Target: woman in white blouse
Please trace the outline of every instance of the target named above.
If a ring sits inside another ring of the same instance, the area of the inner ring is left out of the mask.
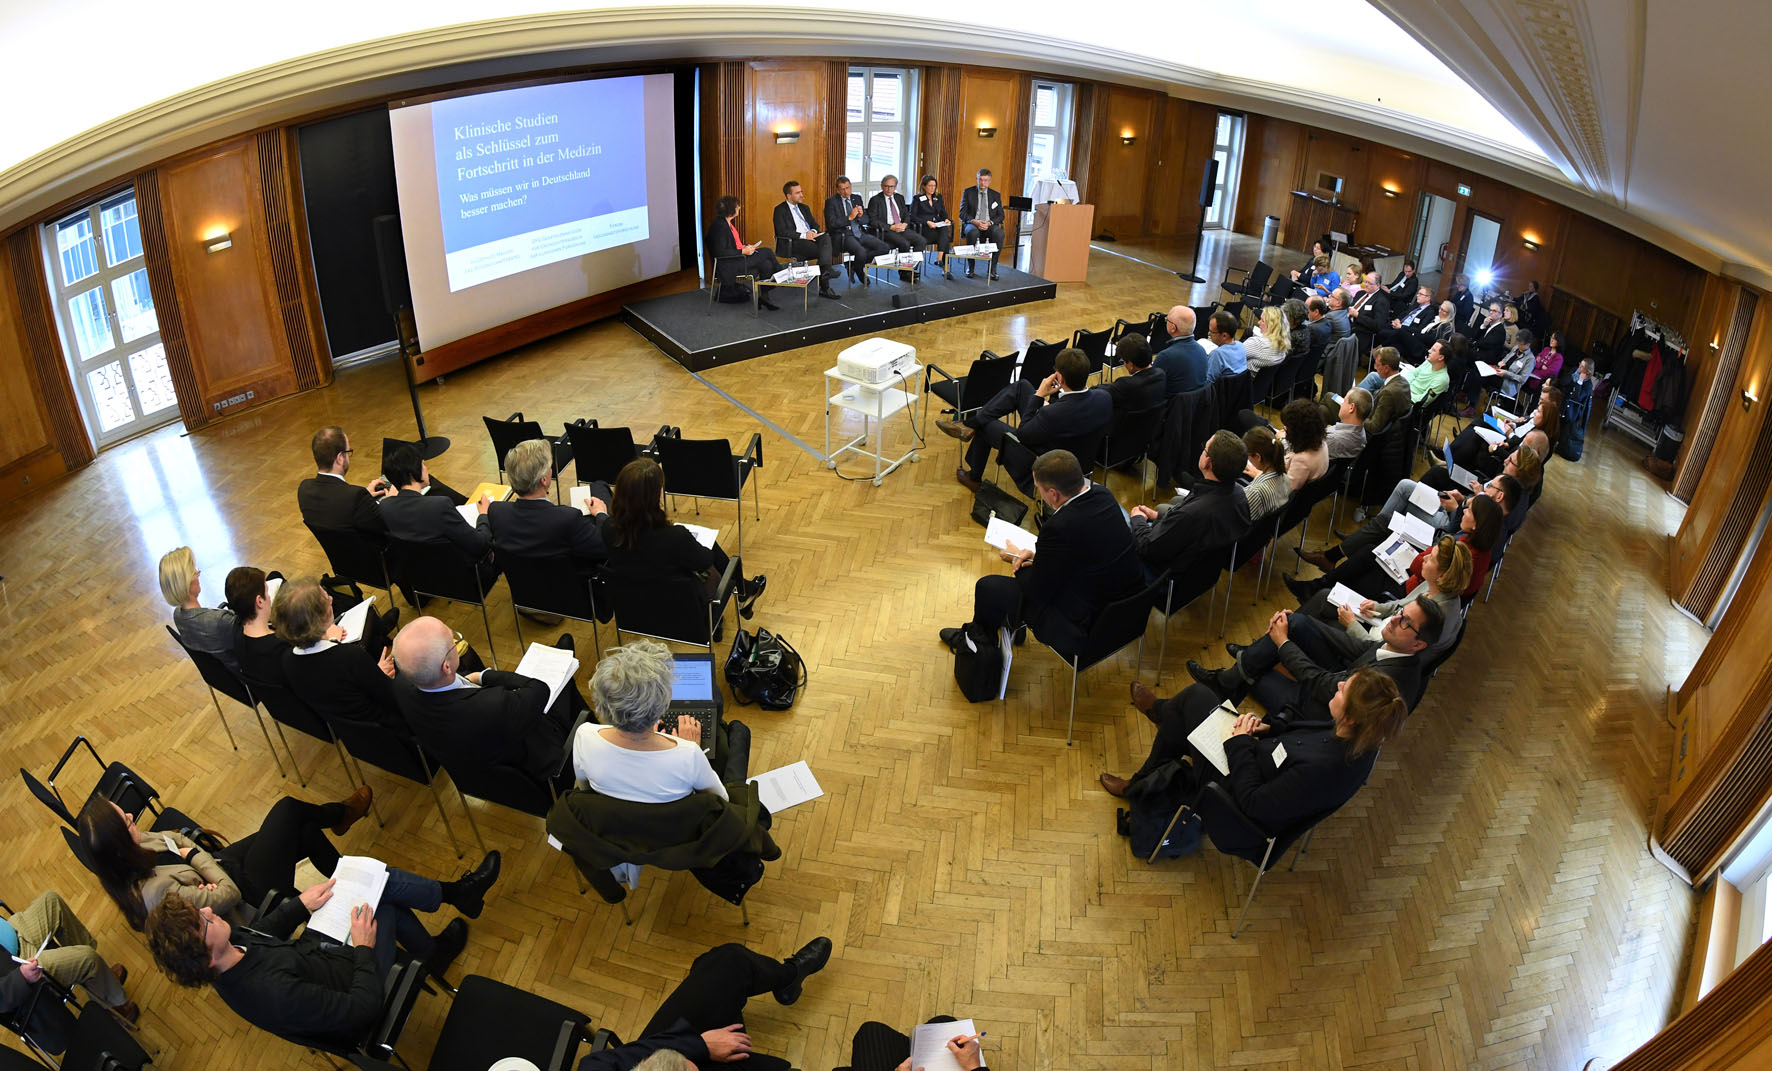
[[[667,711],[672,691],[672,659],[668,648],[658,641],[642,640],[605,651],[590,680],[591,698],[602,725],[588,722],[579,728],[573,744],[573,766],[576,778],[600,794],[629,802],[662,803],[678,800],[696,791],[707,790],[729,799],[726,789],[701,748],[700,722],[690,717],[679,717],[673,734],[662,731],[661,720]],[[729,734],[743,727],[738,723],[728,723]]]
[[[1281,306],[1275,305],[1263,309],[1257,329],[1251,332],[1244,342],[1247,366],[1252,372],[1266,367],[1280,364],[1288,355],[1290,343],[1290,329]]]

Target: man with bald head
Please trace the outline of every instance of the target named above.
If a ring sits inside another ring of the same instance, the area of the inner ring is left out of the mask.
[[[509,671],[486,670],[476,673],[458,674],[459,658],[455,632],[439,619],[426,616],[413,621],[396,635],[393,651],[398,674],[394,686],[396,702],[419,742],[447,767],[515,766],[544,781],[571,775],[565,764],[571,725],[584,704],[573,682],[569,680],[550,706],[548,686],[541,681]],[[563,634],[555,646],[569,652],[574,648],[571,634]]]
[[[1164,373],[1166,398],[1201,389],[1209,384],[1208,371],[1208,354],[1194,337],[1196,318],[1193,309],[1185,305],[1177,305],[1167,312],[1166,327],[1170,342],[1154,356],[1152,364]]]

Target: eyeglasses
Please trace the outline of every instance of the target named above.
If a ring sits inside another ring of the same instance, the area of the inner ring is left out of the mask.
[[[1408,628],[1411,633],[1419,636],[1419,628],[1404,614],[1399,613],[1394,620],[1402,626]]]
[[[354,448],[346,448],[339,452],[349,455],[354,453]]]

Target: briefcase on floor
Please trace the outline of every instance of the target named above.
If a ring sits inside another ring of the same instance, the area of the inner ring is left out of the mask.
[[[976,494],[971,513],[972,518],[982,526],[988,527],[990,518],[993,514],[1011,524],[1019,525],[1026,515],[1029,507],[1025,501],[1005,491],[989,481],[984,481]]]

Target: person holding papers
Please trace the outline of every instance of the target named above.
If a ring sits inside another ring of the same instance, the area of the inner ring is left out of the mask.
[[[1364,668],[1336,681],[1319,711],[1297,713],[1283,726],[1254,714],[1234,714],[1222,743],[1224,770],[1188,739],[1207,719],[1220,717],[1220,694],[1198,683],[1161,702],[1143,685],[1134,685],[1133,704],[1159,727],[1148,759],[1130,779],[1103,773],[1099,782],[1114,796],[1136,795],[1139,783],[1167,763],[1183,759],[1194,789],[1209,780],[1221,781],[1244,814],[1262,829],[1277,831],[1347,803],[1368,780],[1381,746],[1400,731],[1409,713],[1396,681],[1374,668]]]
[[[919,192],[909,205],[910,218],[929,245],[935,246],[940,252],[944,275],[951,280],[952,274],[946,258],[953,245],[953,224],[943,198],[939,191],[935,176],[925,175],[920,181]]]
[[[280,586],[272,611],[277,622],[275,636],[283,648],[280,676],[290,690],[321,716],[389,726],[405,733],[406,725],[398,710],[392,685],[396,667],[386,641],[372,647],[365,643],[341,642],[344,630],[335,623],[331,597],[315,580],[297,579]],[[472,671],[481,668],[478,657],[470,653]]]
[[[1483,494],[1464,499],[1461,495],[1441,494],[1437,510],[1428,512],[1409,507],[1415,514],[1426,513],[1426,524],[1436,540],[1440,534],[1449,534],[1472,547],[1473,569],[1470,585],[1460,594],[1473,595],[1486,574],[1492,551],[1503,535],[1508,511],[1525,498],[1519,481],[1504,474],[1486,485]],[[1311,581],[1282,577],[1288,588],[1303,604],[1319,591],[1328,590],[1338,583],[1368,595],[1400,589],[1400,585],[1378,563],[1372,552],[1391,537],[1393,512],[1379,511],[1339,545],[1320,552],[1300,552],[1301,559],[1324,570],[1324,575]]]
[[[730,559],[711,535],[705,545],[690,528],[670,522],[664,509],[664,478],[661,466],[651,458],[639,457],[623,466],[616,479],[606,532],[608,570],[635,580],[663,584],[693,576],[703,581],[710,596],[714,594]],[[767,587],[767,577],[760,573],[751,579],[738,578],[738,603],[741,615],[748,619],[754,614],[754,603]]]
[[[863,1022],[853,1037],[850,1071],[916,1071],[925,1065],[925,1046],[934,1048],[935,1058],[931,1063],[941,1060],[943,1051],[962,1071],[984,1071],[986,1065],[979,1045],[984,1032],[973,1032],[970,1019],[962,1022],[950,1016],[936,1016],[917,1029],[915,1040],[886,1024],[876,1021]]]
[[[398,672],[394,689],[397,704],[419,742],[445,766],[467,769],[505,765],[520,768],[542,782],[558,778],[565,764],[568,735],[578,712],[585,707],[570,677],[550,704],[550,684],[516,672],[492,670],[461,674],[454,631],[435,617],[421,617],[402,629],[395,640],[393,653]],[[574,648],[571,634],[563,634],[555,646],[569,652]]]
[[[1464,611],[1461,594],[1471,583],[1473,558],[1468,543],[1443,535],[1435,545],[1420,552],[1411,563],[1402,598],[1379,602],[1361,598],[1357,603],[1336,600],[1337,592],[1358,595],[1345,588],[1320,591],[1300,607],[1301,612],[1327,623],[1339,623],[1353,638],[1366,642],[1379,638],[1383,623],[1400,611],[1407,602],[1420,598],[1428,599],[1438,604],[1446,620],[1440,639],[1424,651],[1424,658],[1431,660],[1452,644],[1463,621]]]
[[[674,725],[660,727],[671,702],[673,669],[669,648],[657,641],[641,640],[607,650],[598,662],[589,685],[599,724],[588,722],[580,726],[572,745],[574,778],[603,795],[638,803],[668,803],[702,790],[729,799],[724,781],[743,784],[748,771],[749,729],[739,722],[728,723],[724,774],[717,773],[701,748],[701,723],[693,717],[679,717]]]
[[[737,278],[740,274],[768,280],[781,269],[779,262],[772,252],[761,247],[763,243],[744,243],[736,222],[742,207],[740,200],[733,195],[723,195],[715,204],[716,217],[705,233],[705,245],[709,255],[715,258],[714,280],[718,288],[718,300],[730,303],[743,302],[750,294],[738,288]],[[760,289],[756,297],[759,307],[773,311],[778,308]]]
[[[126,1022],[135,1023],[140,1015],[136,1004],[128,999],[123,988],[129,972],[120,964],[108,964],[96,951],[97,942],[57,892],[47,891],[39,894],[25,910],[0,921],[0,943],[8,954],[0,963],[0,1014],[16,1020],[30,1005],[35,984],[46,975],[64,988],[80,985],[93,1000],[117,1013]],[[56,947],[48,947],[53,937]]]
[[[994,243],[999,249],[990,254],[989,278],[995,281],[1001,248],[1005,238],[1004,225],[1004,211],[1000,195],[991,188],[992,174],[990,170],[980,168],[976,174],[976,184],[962,192],[960,206],[960,216],[962,223],[962,240],[963,244]],[[967,274],[969,278],[975,276],[975,261],[967,260]]]
[[[475,564],[481,589],[489,590],[499,577],[499,569],[491,557],[492,537],[488,514],[492,499],[484,493],[472,506],[476,519],[471,525],[454,504],[444,497],[426,494],[431,481],[428,467],[417,447],[409,444],[397,448],[383,463],[384,476],[396,492],[381,498],[380,507],[390,537],[410,543],[450,543]]]
[[[575,506],[552,503],[547,496],[553,483],[551,446],[543,439],[520,442],[507,453],[504,470],[515,498],[489,505],[487,515],[495,551],[532,559],[563,554],[571,559],[578,574],[588,580],[605,559],[609,495],[597,493],[605,487],[595,483],[587,503],[588,514]]]

